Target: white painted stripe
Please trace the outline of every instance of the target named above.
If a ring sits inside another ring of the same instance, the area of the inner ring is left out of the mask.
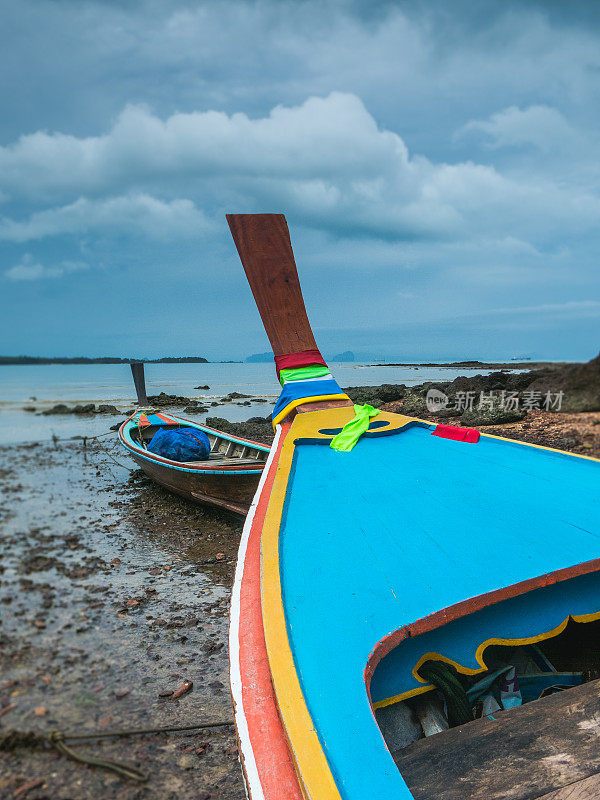
[[[319,381],[334,380],[334,379],[331,373],[329,373],[322,376],[311,378],[303,378],[296,380],[284,381],[284,385],[288,384],[293,385],[298,385],[304,383],[316,382]]]
[[[264,800],[264,794],[260,780],[243,705],[243,697],[239,651],[240,607],[242,581],[249,537],[259,499],[277,449],[282,430],[281,425],[278,425],[273,443],[256,492],[246,518],[241,537],[231,597],[230,612],[229,647],[230,671],[230,681],[236,726],[241,749],[240,755],[244,766],[248,784],[246,788],[252,800]]]

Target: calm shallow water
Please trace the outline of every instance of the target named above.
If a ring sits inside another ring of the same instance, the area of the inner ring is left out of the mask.
[[[79,417],[73,415],[59,416],[43,416],[38,413],[56,404],[109,403],[124,412],[133,406],[135,397],[129,365],[64,365],[0,366],[0,441],[5,443],[32,440],[43,441],[55,436],[95,435],[105,431],[122,417],[103,415]],[[244,406],[229,402],[212,408],[206,414],[196,415],[195,419],[202,421],[208,416],[221,416],[233,421],[244,421],[253,416],[268,416],[279,393],[279,386],[272,363],[211,363],[207,364],[146,364],[146,387],[149,395],[162,392],[196,398],[207,405],[220,400],[233,391],[264,398],[265,402]],[[430,380],[452,380],[460,374],[473,374],[483,371],[434,367],[382,366],[358,363],[341,363],[332,365],[332,371],[341,386],[374,385],[385,383],[415,385]],[[25,412],[23,406],[35,406],[37,413]],[[197,385],[208,385],[210,390],[196,390]]]

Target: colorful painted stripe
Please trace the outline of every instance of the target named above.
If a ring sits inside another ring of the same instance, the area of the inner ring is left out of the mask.
[[[272,423],[274,428],[297,406],[307,402],[314,402],[324,400],[345,400],[349,399],[333,378],[316,378],[294,381],[284,384],[283,388],[272,414]]]
[[[162,425],[167,424],[178,425],[180,424],[179,420],[175,419],[156,411],[147,413],[141,412],[136,413],[130,418],[132,422],[136,423],[140,428],[148,427],[154,425]]]
[[[318,365],[306,366],[306,367],[282,369],[279,373],[279,379],[282,386],[286,383],[301,380],[317,378],[331,377],[328,366]]]
[[[248,797],[252,800],[303,800],[302,792],[297,778],[284,729],[279,715],[267,657],[262,618],[260,576],[260,548],[261,532],[283,442],[290,423],[278,427],[271,452],[246,520],[241,538],[231,602],[230,621],[230,676],[235,718],[240,746],[240,756],[245,775]]]
[[[309,349],[293,353],[276,355],[274,356],[278,377],[281,370],[291,368],[295,368],[304,367],[312,365],[328,366],[318,349]]]

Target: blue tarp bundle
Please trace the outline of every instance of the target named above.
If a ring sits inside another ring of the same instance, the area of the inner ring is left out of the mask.
[[[198,429],[186,428],[169,429],[160,428],[154,435],[148,446],[148,450],[163,457],[171,460],[185,462],[207,460],[210,453],[210,442],[207,435]]]

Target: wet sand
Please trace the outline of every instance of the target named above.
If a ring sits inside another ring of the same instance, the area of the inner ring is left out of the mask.
[[[195,723],[232,718],[228,681],[227,638],[229,595],[241,525],[240,519],[192,505],[160,489],[129,467],[128,458],[104,439],[99,441],[128,469],[120,468],[94,443],[84,451],[81,440],[0,448],[0,535],[3,557],[0,569],[0,715],[0,734],[11,728],[49,732],[54,729],[73,734]],[[159,798],[240,800],[245,797],[233,726],[181,733],[87,742],[76,747],[79,752],[133,764],[151,776],[147,785],[128,783],[103,770],[82,766],[50,752],[0,753],[0,798],[7,798],[37,778],[44,782],[16,797],[59,800]],[[158,696],[165,691],[178,689],[185,679],[193,681],[193,690],[174,702]]]

